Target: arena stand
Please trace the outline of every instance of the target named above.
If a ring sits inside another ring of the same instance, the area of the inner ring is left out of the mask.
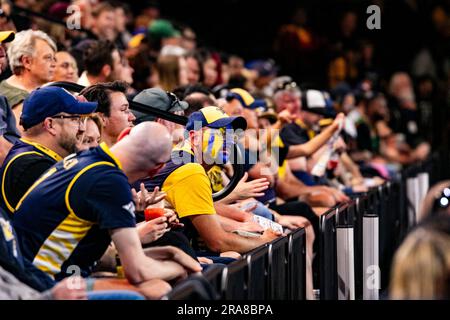
[[[395,251],[411,228],[415,225],[420,203],[428,190],[428,186],[435,182],[440,175],[438,171],[441,155],[436,153],[427,161],[407,167],[402,171],[398,180],[389,181],[364,193],[358,194],[350,202],[341,204],[328,210],[320,219],[320,233],[316,239],[319,243],[319,251],[315,258],[319,260],[319,292],[320,300],[373,300],[386,299],[392,258]],[[195,275],[178,284],[167,296],[167,300],[304,300],[306,296],[306,266],[305,247],[306,241],[304,228],[295,231],[244,255],[241,259],[226,266],[212,266],[201,276]]]

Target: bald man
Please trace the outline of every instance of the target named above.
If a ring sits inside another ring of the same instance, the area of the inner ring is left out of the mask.
[[[145,122],[133,128],[131,132],[110,149],[103,143],[98,147],[68,157],[52,167],[36,182],[18,205],[14,219],[14,223],[24,255],[38,268],[56,280],[60,280],[76,271],[83,276],[89,276],[95,263],[103,254],[112,240],[116,248],[127,279],[133,284],[140,284],[147,280],[158,279],[168,281],[185,277],[188,273],[200,271],[200,264],[176,248],[159,249],[156,259],[148,257],[142,249],[140,240],[135,227],[135,209],[130,188],[130,183],[156,173],[156,169],[169,159],[171,148],[171,138],[166,128],[157,123]]]

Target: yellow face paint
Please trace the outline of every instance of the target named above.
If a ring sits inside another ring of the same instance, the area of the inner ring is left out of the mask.
[[[226,133],[224,128],[217,129],[207,128],[203,130],[203,134],[202,149],[204,158],[208,163],[211,161],[218,164],[223,164],[228,161],[229,153],[229,149],[231,146],[231,140],[227,143],[225,132]]]

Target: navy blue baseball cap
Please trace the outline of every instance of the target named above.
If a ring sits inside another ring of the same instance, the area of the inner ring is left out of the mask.
[[[245,130],[247,126],[247,122],[244,118],[239,116],[231,117],[226,114],[221,108],[213,106],[203,108],[198,111],[193,113],[189,116],[188,121],[186,125],[186,130],[198,130],[204,127],[215,128],[227,128],[231,126],[234,130],[240,129]]]
[[[226,100],[231,101],[232,99],[236,99],[239,100],[244,108],[251,109],[253,110],[261,107],[265,107],[266,105],[265,101],[261,99],[262,100],[255,100],[251,94],[247,91],[241,88],[233,88],[227,93]]]
[[[24,100],[22,113],[20,119],[20,124],[26,129],[30,128],[44,121],[46,117],[51,117],[60,113],[79,114],[89,114],[94,112],[97,107],[97,102],[82,102],[66,90],[62,88],[53,86],[49,86],[36,89]]]

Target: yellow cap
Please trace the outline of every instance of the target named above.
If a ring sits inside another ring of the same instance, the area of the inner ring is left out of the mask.
[[[243,105],[243,107],[247,108],[251,106],[255,101],[255,100],[249,92],[243,89],[239,88],[233,88],[235,89],[231,89],[230,92],[231,93],[230,97],[234,97],[241,101],[241,102]]]
[[[135,48],[139,46],[141,42],[144,39],[145,35],[146,34],[140,33],[132,37],[128,43],[128,46],[131,48]]]
[[[0,31],[0,43],[5,43],[13,41],[15,37],[15,35],[14,31]]]

